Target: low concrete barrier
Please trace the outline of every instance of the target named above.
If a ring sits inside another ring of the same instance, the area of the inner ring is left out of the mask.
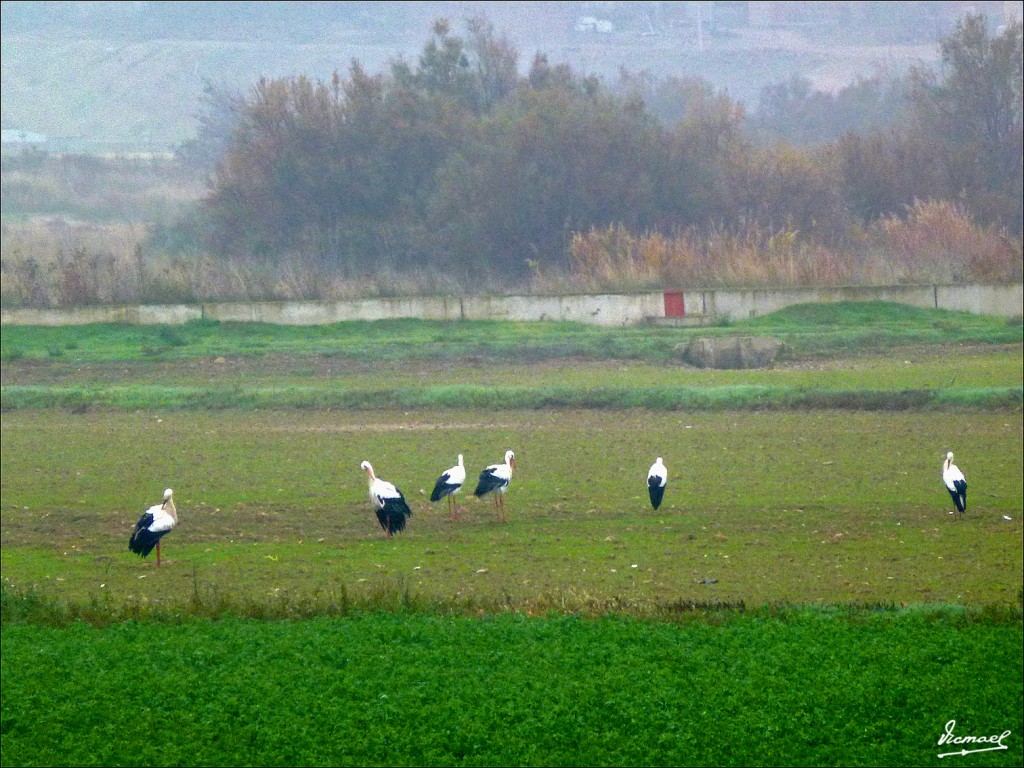
[[[936,286],[936,307],[952,310],[966,311],[978,314],[987,314],[1008,317],[1024,315],[1024,284],[1007,285],[998,285]]]
[[[60,309],[21,308],[10,310],[0,310],[0,325],[27,325],[50,326],[79,325],[99,323],[154,324],[181,324],[190,320],[200,319],[203,315],[203,308],[199,305],[140,305],[127,307],[105,306],[79,307]]]
[[[720,317],[725,316],[735,319],[744,319],[773,312],[788,306],[801,303],[818,303],[883,301],[900,303],[923,308],[936,308],[934,286],[901,286],[897,287],[854,287],[795,289],[756,289],[736,291],[713,291],[703,293],[703,303],[706,314]]]
[[[625,326],[639,324],[651,317],[663,316],[663,292],[651,292],[639,294],[618,294],[469,297],[462,299],[463,318],[485,320],[537,321],[553,320],[577,322],[605,326]]]
[[[736,320],[762,315],[799,303],[815,303],[883,301],[905,304],[918,307],[963,311],[1009,317],[1018,316],[1024,313],[1024,288],[1023,284],[1001,285],[981,285],[971,284],[950,286],[903,286],[763,289],[739,290],[719,290],[702,292],[700,301],[707,315],[718,317],[727,316]]]
[[[642,294],[569,295],[448,297],[444,298],[417,297],[347,301],[271,302],[221,303],[202,305],[202,315],[205,319],[300,325],[326,324],[352,320],[374,320],[394,318],[412,318],[442,320],[462,319],[532,321],[556,320],[615,326],[633,325],[658,314],[663,295],[659,292]]]
[[[413,298],[377,299],[349,301],[306,301],[215,303],[202,305],[202,318],[221,321],[256,322],[292,325],[316,325],[358,320],[374,320],[404,318],[447,320],[459,319],[461,315],[460,299],[456,298]]]
[[[626,294],[531,295],[509,296],[415,297],[335,301],[228,302],[193,305],[149,305],[126,307],[83,307],[64,309],[0,309],[0,325],[29,325],[56,326],[94,323],[177,324],[198,319],[297,325],[319,325],[345,321],[408,318],[451,320],[569,321],[606,326],[628,326],[650,321],[699,326],[723,317],[739,320],[766,314],[794,304],[851,301],[891,301],[924,308],[939,308],[1008,317],[1024,315],[1024,285],[1001,285],[912,286],[663,291]]]

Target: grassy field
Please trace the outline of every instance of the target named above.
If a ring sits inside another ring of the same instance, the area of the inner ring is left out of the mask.
[[[770,371],[701,371],[671,360],[670,349],[688,337],[685,329],[605,330],[495,324],[495,360],[479,354],[479,328],[409,323],[309,329],[203,325],[169,328],[4,329],[0,477],[2,517],[3,749],[5,764],[851,765],[946,764],[937,740],[952,718],[959,736],[1010,732],[1006,750],[965,756],[970,765],[1021,764],[1024,441],[1020,324],[943,314],[849,305],[826,315],[800,308],[757,323],[787,337],[788,357]],[[464,453],[470,479],[511,447],[517,454],[506,525],[497,522],[492,500],[463,497],[460,521],[426,499],[438,474]],[[164,539],[164,568],[126,551],[131,526],[167,485],[175,489],[181,524]],[[405,492],[415,513],[403,535],[384,539],[367,500],[363,458]],[[939,474],[945,451],[953,449],[970,485],[968,514],[957,520]],[[622,405],[642,395],[685,389],[706,398],[702,408]],[[665,503],[655,513],[646,498],[645,471],[659,454],[671,473]],[[594,397],[581,409],[546,399],[552,390]],[[792,398],[846,391],[842,409]],[[154,737],[137,729],[149,716],[168,726]],[[157,355],[141,350],[159,337],[176,342]],[[773,408],[741,393],[776,393]],[[396,404],[397,393],[419,393],[419,405]],[[975,393],[1015,392],[997,403]],[[741,323],[715,332],[750,333]]]
[[[402,585],[425,601],[484,607],[600,609],[620,604],[649,609],[676,601],[775,602],[1014,602],[1021,587],[1022,430],[1018,414],[756,413],[661,415],[644,412],[555,410],[540,412],[327,412],[119,413],[8,412],[2,423],[3,574],[9,583],[84,603],[103,597],[116,608],[201,600],[307,604],[370,596]],[[508,495],[511,523],[498,526],[492,501],[466,499],[462,521],[426,501],[436,477],[464,452],[471,478],[513,448],[520,468]],[[143,507],[156,502],[165,485],[176,489],[181,525],[165,542],[172,566],[158,574],[126,551],[127,535]],[[415,514],[405,535],[385,542],[367,501],[363,458],[406,493]],[[971,510],[962,522],[947,514],[952,505],[939,479],[941,460],[953,448],[971,484]],[[645,471],[659,454],[672,473],[665,503],[656,514],[646,500]]]

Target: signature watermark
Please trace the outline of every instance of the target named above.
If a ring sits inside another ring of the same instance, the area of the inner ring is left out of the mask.
[[[937,754],[939,758],[951,756],[962,756],[973,753],[1009,749],[1001,742],[1012,733],[1009,729],[998,735],[994,734],[989,736],[957,736],[954,732],[956,720],[949,720],[945,726],[945,732],[938,738],[938,745],[990,745],[973,748],[964,747],[956,751]]]

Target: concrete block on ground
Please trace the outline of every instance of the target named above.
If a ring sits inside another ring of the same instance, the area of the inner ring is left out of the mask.
[[[783,346],[781,340],[773,337],[748,337],[722,336],[720,337],[704,337],[693,339],[687,344],[680,344],[675,348],[676,354],[689,363],[699,367],[721,369],[747,369],[771,367]]]

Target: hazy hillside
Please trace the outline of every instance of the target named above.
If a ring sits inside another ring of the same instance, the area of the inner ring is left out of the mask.
[[[205,81],[245,90],[259,78],[304,74],[324,80],[356,59],[373,72],[398,56],[415,57],[428,38],[431,20],[447,16],[461,30],[465,18],[482,14],[517,45],[524,70],[538,50],[554,62],[568,62],[578,70],[614,80],[622,68],[658,75],[699,75],[753,107],[762,87],[801,72],[821,89],[838,89],[859,76],[937,59],[936,41],[950,13],[939,8],[927,25],[887,26],[870,8],[891,4],[865,3],[855,28],[843,17],[818,16],[752,24],[750,3],[423,2],[167,3],[139,2],[4,2],[2,18],[2,127],[45,135],[53,149],[166,149],[194,135],[194,116]],[[844,4],[805,3],[794,6],[839,6]],[[919,6],[952,6],[961,4],[915,3]],[[1003,3],[975,3],[980,6],[1002,7]]]

